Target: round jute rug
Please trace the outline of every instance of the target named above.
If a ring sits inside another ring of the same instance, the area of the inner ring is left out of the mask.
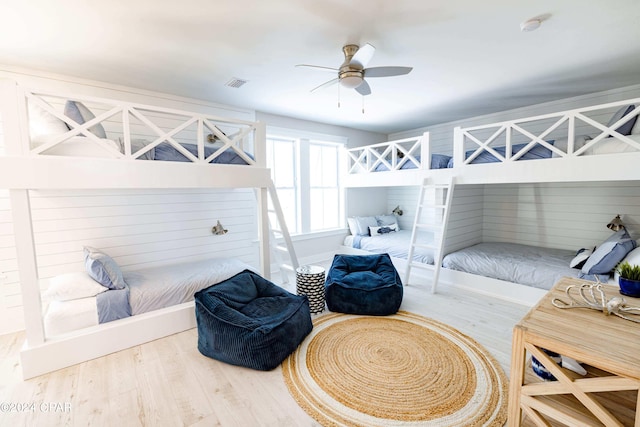
[[[283,362],[283,375],[289,391],[302,408],[324,426],[503,426],[507,415],[507,379],[499,364],[480,344],[450,326],[412,313],[400,311],[395,315],[382,317],[329,314],[314,319],[314,329],[297,350]]]

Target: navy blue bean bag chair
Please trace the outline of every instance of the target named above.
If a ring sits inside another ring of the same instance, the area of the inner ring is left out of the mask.
[[[278,366],[287,356],[293,352],[312,329],[308,297],[291,294],[252,271],[246,270],[229,279],[195,293],[195,305],[198,334],[198,350],[204,355],[223,362],[259,370],[271,370]]]
[[[328,272],[325,284],[325,295],[327,306],[330,311],[351,314],[376,315],[389,315],[397,312],[401,304],[403,296],[403,286],[400,278],[388,254],[372,255],[343,255],[339,254],[334,257],[332,265]]]

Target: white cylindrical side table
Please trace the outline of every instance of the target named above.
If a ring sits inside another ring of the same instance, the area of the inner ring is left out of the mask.
[[[325,278],[325,271],[322,267],[311,265],[304,265],[296,269],[296,293],[299,295],[306,295],[309,301],[311,314],[321,313],[325,307],[325,290],[324,286]]]

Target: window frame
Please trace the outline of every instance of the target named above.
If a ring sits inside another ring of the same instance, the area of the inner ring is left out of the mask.
[[[266,140],[289,140],[294,141],[296,156],[294,177],[298,179],[295,186],[296,198],[296,222],[296,228],[290,227],[291,234],[296,236],[341,230],[345,228],[345,212],[346,200],[344,188],[341,184],[341,180],[344,167],[345,156],[344,151],[349,140],[345,137],[291,129],[272,127],[267,127]],[[338,223],[336,227],[311,230],[311,202],[310,198],[311,188],[310,165],[310,152],[311,144],[318,145],[329,145],[337,148],[336,185],[338,192]]]

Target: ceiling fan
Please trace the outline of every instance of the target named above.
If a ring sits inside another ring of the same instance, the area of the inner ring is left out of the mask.
[[[339,76],[318,86],[311,90],[311,93],[321,88],[331,86],[338,83],[345,88],[354,89],[363,96],[371,94],[371,89],[365,78],[384,77],[398,76],[407,74],[412,71],[412,67],[388,66],[365,68],[375,54],[375,47],[368,43],[361,47],[353,44],[345,45],[342,49],[344,53],[345,59],[340,68],[335,68],[304,64],[299,64],[295,67],[307,67],[315,69],[337,73]]]

